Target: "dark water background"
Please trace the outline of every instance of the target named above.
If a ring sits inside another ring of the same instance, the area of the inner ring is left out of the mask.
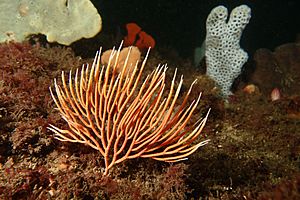
[[[251,55],[259,48],[268,48],[272,50],[277,46],[289,42],[294,42],[300,32],[300,0],[206,0],[143,0],[93,0],[93,2],[98,9],[103,21],[103,31],[117,32],[121,28],[127,23],[131,22],[135,22],[143,28],[143,30],[150,34],[155,38],[157,46],[168,47],[175,48],[182,57],[191,57],[195,47],[200,46],[205,37],[205,22],[208,15],[213,8],[219,5],[223,5],[228,8],[229,12],[235,7],[244,4],[248,5],[252,11],[252,17],[243,34],[241,42],[241,46]]]

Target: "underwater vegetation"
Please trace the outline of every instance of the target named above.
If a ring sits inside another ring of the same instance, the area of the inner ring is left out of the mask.
[[[294,0],[286,6],[271,1],[277,5],[248,3],[238,6],[239,2],[219,7],[213,0],[204,6],[197,1],[163,1],[159,3],[134,1],[126,2],[77,0],[52,2],[45,0],[36,3],[32,0],[18,1],[4,1],[0,3],[1,18],[0,59],[0,199],[114,199],[118,200],[195,199],[224,200],[239,199],[250,200],[258,199],[295,200],[300,198],[300,36],[289,43],[278,43],[272,41],[277,47],[273,49],[262,48],[249,50],[249,44],[255,46],[266,40],[274,40],[283,25],[290,24],[298,28],[296,17],[289,21],[280,21],[285,6],[289,11],[297,7]],[[195,23],[197,16],[206,20],[206,28],[202,27],[207,33],[202,45],[194,38],[201,26]],[[201,61],[192,64],[192,49],[199,47]],[[267,38],[263,31],[272,22],[278,27],[268,32]],[[256,26],[256,32],[246,34],[254,21]],[[122,39],[124,48],[116,50],[112,46],[121,44]],[[96,57],[92,58],[100,45],[104,53],[97,52]],[[273,9],[271,14],[264,9],[268,6]],[[256,15],[259,10],[264,11],[265,15]],[[190,57],[181,57],[184,51]],[[257,33],[266,38],[259,39]]]
[[[203,197],[229,199],[266,199],[274,196],[298,198],[299,194],[297,178],[299,173],[300,138],[299,133],[300,100],[299,96],[289,96],[282,94],[281,98],[275,101],[271,101],[268,92],[264,94],[261,86],[251,94],[242,90],[236,91],[235,96],[230,98],[230,104],[225,105],[224,100],[219,97],[212,80],[205,76],[194,72],[192,76],[187,76],[192,72],[178,68],[178,74],[182,74],[186,77],[182,85],[182,91],[178,95],[178,102],[183,102],[185,93],[190,90],[188,86],[197,78],[198,80],[191,91],[187,105],[198,97],[200,92],[204,91],[199,104],[190,119],[195,123],[200,117],[198,113],[205,113],[210,107],[212,111],[203,130],[203,137],[210,139],[210,143],[190,155],[189,159],[176,164],[170,164],[149,159],[131,159],[123,162],[110,169],[109,176],[103,176],[103,156],[86,145],[57,141],[51,132],[47,130],[47,125],[52,124],[63,129],[68,129],[68,125],[61,117],[49,92],[49,86],[53,85],[53,79],[59,77],[62,71],[76,70],[84,63],[93,63],[90,59],[85,60],[75,56],[70,48],[32,46],[27,43],[9,43],[0,45],[1,62],[0,131],[0,160],[1,164],[0,173],[0,190],[1,198],[8,199],[44,199],[48,197],[62,199],[68,198],[93,199],[101,198],[116,199],[187,199]],[[149,56],[143,74],[150,74],[158,63],[165,62],[154,50]],[[166,71],[165,82],[172,82],[176,65]],[[185,69],[193,69],[186,64]],[[177,86],[180,82],[174,81]],[[192,123],[186,126],[191,127]]]

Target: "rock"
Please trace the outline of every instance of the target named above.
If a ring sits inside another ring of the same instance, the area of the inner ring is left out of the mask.
[[[254,58],[255,64],[255,68],[254,72],[250,76],[249,82],[253,83],[259,87],[261,91],[264,95],[269,96],[271,92],[275,87],[280,89],[284,95],[291,95],[300,93],[300,43],[289,43],[280,46],[276,48],[274,52],[267,49],[260,49],[255,52]]]

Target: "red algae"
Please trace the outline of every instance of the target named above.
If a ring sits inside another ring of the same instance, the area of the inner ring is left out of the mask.
[[[159,52],[155,51],[151,52],[145,71],[150,73],[158,63],[170,63],[166,81],[172,80],[173,69],[178,68],[178,74],[183,74],[185,79],[181,99],[190,84],[196,77],[199,81],[195,86],[191,99],[203,90],[202,99],[191,124],[199,119],[200,113],[204,113],[209,108],[213,108],[204,130],[205,136],[212,141],[204,148],[196,152],[186,161],[176,164],[168,164],[146,159],[129,160],[112,169],[109,176],[102,176],[104,160],[97,151],[91,151],[89,147],[71,143],[62,143],[55,140],[50,132],[45,129],[49,123],[62,127],[66,126],[52,102],[48,88],[63,70],[68,71],[90,61],[75,56],[72,48],[32,46],[28,43],[9,43],[0,45],[0,199],[143,199],[224,199],[267,199],[276,197],[280,199],[299,198],[300,122],[300,95],[290,93],[296,90],[300,91],[298,84],[293,85],[290,91],[287,83],[280,85],[284,95],[276,101],[270,101],[271,86],[262,82],[250,82],[264,75],[264,69],[259,69],[248,84],[255,84],[258,88],[257,92],[245,92],[237,88],[231,102],[225,103],[218,95],[218,90],[214,82],[200,72],[196,71],[188,61],[178,58],[163,60]],[[259,58],[261,62],[270,58],[266,55]],[[296,63],[295,57],[289,57],[292,63]],[[288,68],[294,71],[296,65],[292,65]]]

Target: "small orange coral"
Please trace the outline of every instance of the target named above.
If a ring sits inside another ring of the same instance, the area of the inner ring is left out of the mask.
[[[135,44],[136,40],[136,38],[139,33],[142,29],[135,23],[130,23],[126,24],[127,35],[124,38],[124,46],[131,46]]]
[[[153,37],[144,31],[142,31],[142,28],[135,23],[128,23],[127,25],[126,23],[127,34],[124,38],[124,46],[135,46],[139,48],[141,50],[147,50],[150,46],[150,48],[154,48],[155,46],[155,41]]]
[[[143,31],[142,31],[138,34],[139,38],[136,42],[135,45],[136,46],[140,49],[148,49],[149,47],[154,48],[155,44],[155,41],[152,36]]]
[[[130,74],[132,73],[134,69],[136,64],[140,61],[141,55],[141,53],[138,48],[133,46],[134,47],[126,47],[121,50],[118,59],[119,59],[117,62],[116,57],[116,56],[112,59],[110,58],[112,53],[114,50],[113,49],[105,51],[102,55],[101,58],[101,64],[106,65],[111,61],[113,66],[116,64],[115,69],[118,73],[122,72],[122,68],[125,66],[124,63],[127,62],[125,74],[129,73]]]

